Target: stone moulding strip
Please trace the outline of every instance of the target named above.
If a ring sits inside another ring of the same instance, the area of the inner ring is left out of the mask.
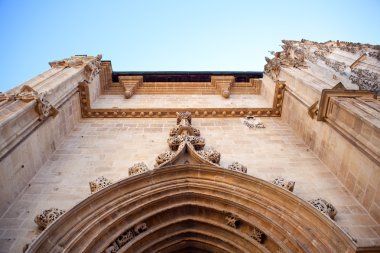
[[[79,84],[80,101],[82,116],[84,118],[177,118],[176,112],[185,112],[187,111],[192,113],[193,117],[198,118],[212,118],[235,117],[251,116],[270,117],[280,117],[281,115],[285,84],[285,83],[277,80],[275,90],[275,96],[273,102],[273,106],[270,108],[251,108],[247,107],[237,108],[91,108],[88,84],[86,81]]]

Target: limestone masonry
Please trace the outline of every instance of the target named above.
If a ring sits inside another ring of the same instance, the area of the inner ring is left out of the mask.
[[[110,61],[102,61],[102,56],[75,56],[50,63],[50,69],[23,84],[0,95],[0,252],[295,252],[380,252],[380,99],[380,47],[366,44],[332,41],[320,43],[305,40],[297,41],[283,40],[283,52],[273,52],[273,59],[266,58],[265,72],[170,72],[114,72]]]

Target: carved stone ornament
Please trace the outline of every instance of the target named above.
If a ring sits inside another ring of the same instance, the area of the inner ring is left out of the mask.
[[[57,208],[52,208],[45,210],[40,214],[35,217],[34,222],[38,225],[41,230],[43,230],[56,220],[65,213],[65,211]]]
[[[196,162],[211,164],[219,164],[220,160],[220,153],[211,147],[205,147],[205,139],[200,136],[200,131],[191,125],[191,112],[177,112],[177,126],[171,129],[169,134],[170,136],[167,141],[170,149],[170,151],[167,151],[159,155],[156,159],[157,167],[166,164],[172,164],[175,160],[179,160],[180,154],[186,154],[190,155],[189,159],[198,161]],[[183,162],[189,162],[189,160],[184,158],[186,160]]]
[[[238,228],[240,220],[237,215],[235,215],[230,213],[225,217],[227,225],[234,228]]]
[[[228,169],[233,171],[237,171],[243,173],[247,173],[247,167],[237,162],[234,162],[228,166]]]
[[[94,193],[99,191],[103,189],[112,184],[112,182],[108,179],[103,176],[102,176],[100,177],[99,177],[94,181],[89,182],[90,188],[91,193]]]
[[[263,243],[266,237],[266,235],[259,229],[255,227],[254,226],[250,234],[250,237],[260,243]]]
[[[221,154],[212,147],[208,147],[202,150],[197,151],[199,155],[203,157],[204,159],[216,164],[219,164],[221,155],[219,155]]]
[[[305,67],[305,59],[315,64],[321,64],[326,66],[336,72],[334,75],[337,79],[337,74],[342,75],[358,86],[360,90],[367,90],[380,93],[380,85],[379,74],[372,71],[372,70],[360,68],[359,63],[367,57],[370,57],[380,61],[380,45],[374,45],[336,41],[328,41],[324,43],[320,43],[306,40],[299,41],[283,40],[283,52],[277,52],[272,54],[276,57],[272,59],[266,58],[265,73],[274,80],[277,80],[282,67],[294,67],[296,68]],[[353,64],[349,65],[344,62],[337,60],[330,56],[330,55],[337,50],[345,51],[352,54],[359,55],[357,59]]]
[[[46,100],[46,94],[45,92],[39,93],[29,86],[27,85],[23,85],[25,86],[22,86],[19,92],[15,94],[5,94],[1,93],[0,96],[0,102],[5,101],[12,101],[19,100],[25,102],[29,102],[35,100],[37,103],[35,108],[36,112],[40,115],[38,120],[42,120],[50,116],[55,116],[58,112],[58,110],[49,103],[50,102]]]
[[[133,176],[144,173],[145,172],[149,171],[148,167],[147,166],[144,162],[140,162],[133,165],[133,166],[128,169],[129,176]]]
[[[283,188],[292,192],[293,192],[295,184],[295,182],[293,181],[285,181],[285,179],[281,177],[279,177],[275,178],[272,182],[274,184]]]
[[[134,239],[134,238],[148,229],[148,226],[144,222],[136,225],[132,228],[129,229],[125,231],[117,237],[115,241],[110,244],[104,251],[106,253],[114,253],[118,252],[121,247],[122,247],[130,241]]]
[[[250,128],[265,128],[264,124],[257,118],[253,116],[248,116],[244,118],[243,123],[245,125]]]
[[[72,57],[61,60],[49,62],[49,65],[53,68],[68,68],[73,67],[75,68],[84,67],[84,73],[85,79],[87,82],[91,82],[95,76],[99,73],[102,55],[100,54],[96,56],[97,57],[84,55],[82,56],[72,56]]]
[[[267,57],[265,59],[267,63],[264,67],[264,72],[275,81],[277,81],[282,67],[308,68],[305,61],[305,56],[304,52],[300,50],[296,50],[293,46],[293,41],[282,40],[284,44],[282,47],[284,51],[278,52],[271,52],[274,57],[272,60]]]
[[[333,205],[325,200],[320,198],[316,198],[318,199],[309,200],[308,202],[311,204],[317,209],[324,214],[328,216],[333,220],[337,213],[337,211]]]

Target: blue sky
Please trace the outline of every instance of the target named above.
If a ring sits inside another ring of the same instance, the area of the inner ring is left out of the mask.
[[[268,50],[280,50],[281,39],[306,39],[318,41],[337,40],[376,44],[380,44],[380,1],[373,0],[341,1],[324,0],[316,1],[247,1],[233,0],[227,1],[195,0],[189,1],[173,0],[97,1],[91,0],[75,1],[68,0],[34,1],[0,0],[0,8],[1,60],[0,91],[5,91],[41,73],[49,68],[48,62],[79,54],[95,55],[102,52],[104,60],[111,60],[114,70],[132,71],[137,70],[219,70],[261,71],[265,63],[264,57],[269,55]]]

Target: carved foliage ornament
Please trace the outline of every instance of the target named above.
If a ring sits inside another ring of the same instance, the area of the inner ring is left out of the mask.
[[[91,56],[72,56],[72,57],[61,60],[49,62],[49,65],[53,68],[68,68],[73,67],[75,68],[84,67],[84,72],[85,80],[89,82],[91,82],[95,76],[99,73],[102,55],[100,54],[95,57]]]
[[[220,160],[220,153],[211,147],[205,148],[205,139],[200,136],[200,131],[197,129],[191,126],[191,112],[177,112],[177,126],[171,129],[169,134],[170,136],[168,140],[167,140],[170,150],[163,153],[158,156],[156,160],[158,166],[171,160],[187,145],[190,145],[198,154],[202,158],[207,161],[212,163],[219,164]]]
[[[25,102],[29,102],[35,100],[37,103],[35,109],[39,115],[39,120],[42,120],[50,116],[55,116],[58,112],[58,110],[50,104],[50,103],[46,98],[46,92],[39,93],[29,86],[27,85],[23,85],[25,86],[22,86],[19,92],[15,94],[1,94],[0,98],[0,102],[5,101],[14,101],[19,100]]]
[[[297,41],[283,40],[283,52],[277,52],[272,54],[276,57],[272,59],[266,58],[267,62],[265,66],[265,73],[269,75],[273,80],[277,80],[281,69],[281,67],[304,67],[304,58],[315,64],[319,62],[324,64],[335,72],[350,79],[351,82],[358,85],[359,89],[372,91],[380,93],[380,85],[379,74],[367,69],[357,68],[357,64],[348,65],[344,62],[338,61],[328,56],[330,56],[333,51],[337,49],[354,54],[360,55],[356,62],[356,63],[368,56],[380,61],[380,45],[374,45],[355,43],[336,41],[328,41],[324,43],[320,43],[306,40]]]
[[[94,181],[89,182],[90,188],[91,193],[94,193],[100,191],[102,189],[103,189],[112,184],[112,182],[108,179],[103,176],[99,177]]]
[[[228,169],[233,171],[237,171],[243,173],[247,173],[247,167],[237,162],[234,162],[228,166]]]
[[[284,44],[282,47],[284,51],[278,52],[270,52],[275,57],[270,60],[267,56],[265,59],[267,63],[264,67],[264,72],[270,77],[274,80],[277,81],[282,67],[308,68],[305,61],[305,53],[301,50],[296,50],[293,46],[293,41],[282,40]]]
[[[293,192],[295,184],[295,182],[293,181],[285,181],[285,179],[281,177],[279,177],[275,178],[272,182],[274,184],[283,188],[292,192]]]
[[[133,176],[144,173],[145,172],[149,171],[148,167],[147,166],[144,162],[140,162],[140,163],[135,164],[131,167],[128,170],[129,176]]]
[[[337,211],[333,205],[325,200],[321,198],[316,198],[318,199],[309,200],[308,202],[314,206],[317,209],[324,214],[328,216],[333,220],[337,213]]]
[[[109,245],[104,251],[104,253],[114,253],[118,252],[121,247],[122,247],[130,241],[134,239],[134,238],[148,229],[147,225],[143,222],[134,226],[133,228],[127,230],[118,236],[116,240]]]
[[[65,213],[65,211],[57,208],[52,208],[45,210],[40,214],[35,217],[34,222],[38,225],[41,230],[43,230],[56,220]]]
[[[254,226],[250,234],[250,237],[260,243],[263,243],[266,237],[266,235],[259,229],[255,227]]]
[[[248,116],[244,118],[243,123],[245,125],[250,128],[265,128],[264,124],[258,119],[256,117],[252,116]]]
[[[226,217],[225,217],[227,225],[233,228],[238,228],[239,226],[240,220],[237,215],[230,213],[228,213]]]

